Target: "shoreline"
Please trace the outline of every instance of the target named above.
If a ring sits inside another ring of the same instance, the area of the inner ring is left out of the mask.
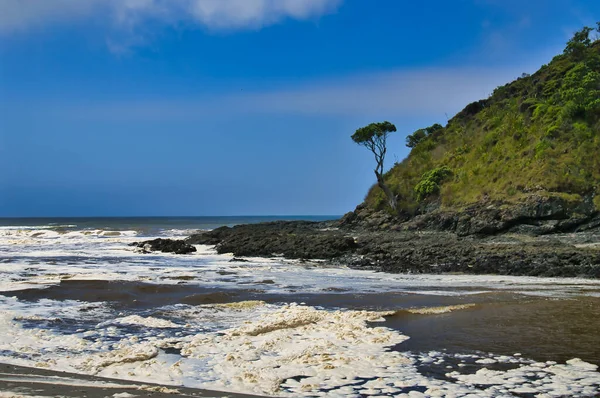
[[[411,250],[420,254],[413,263],[426,256],[455,255],[472,256],[466,245],[501,250],[524,246],[559,251],[580,245],[594,245],[595,236],[565,236],[570,243],[513,235],[489,238],[459,238],[447,233],[351,230],[336,223],[296,223],[263,224],[220,229],[202,234],[203,239],[213,239],[212,247],[196,245],[196,255],[164,254],[126,245],[140,237],[130,233],[102,238],[81,231],[68,236],[33,236],[30,246],[19,249],[17,260],[7,262],[16,284],[28,282],[21,290],[6,292],[3,304],[7,312],[3,345],[6,361],[34,368],[7,366],[8,371],[0,371],[0,396],[76,396],[126,398],[133,396],[221,396],[241,397],[245,395],[172,387],[176,385],[233,390],[257,394],[306,395],[345,393],[380,395],[419,392],[438,387],[444,391],[468,393],[477,388],[489,392],[522,388],[513,381],[538,363],[542,381],[554,383],[550,389],[558,393],[568,386],[584,393],[597,390],[598,340],[599,279],[568,280],[502,276],[389,274],[349,269],[343,261],[350,259],[395,261],[398,251]],[[217,255],[214,245],[223,250],[236,246],[233,250],[286,255],[294,260]],[[555,374],[586,372],[591,381],[555,382]],[[494,371],[502,376],[498,387],[479,387]],[[114,380],[53,372],[49,368],[124,379]],[[396,386],[408,378],[414,379],[414,385]],[[323,261],[309,261],[316,255],[330,258]],[[371,263],[354,267],[367,270]],[[40,281],[49,286],[37,290]],[[384,314],[375,320],[370,313]],[[122,380],[135,377],[140,383]],[[531,390],[543,391],[532,383]],[[170,238],[185,236],[174,232]]]
[[[453,233],[433,230],[400,231],[346,227],[341,220],[324,222],[284,221],[223,227],[191,235],[184,241],[190,245],[201,244],[214,246],[219,254],[230,253],[240,257],[279,257],[302,260],[321,260],[330,265],[343,265],[353,268],[395,273],[441,274],[449,273],[510,275],[515,276],[570,277],[600,278],[600,231],[596,230],[563,234],[533,235],[513,232],[481,236],[459,236]]]
[[[257,398],[262,396],[212,390],[199,389],[139,382],[120,379],[105,378],[87,375],[0,363],[0,398],[16,398],[33,396],[37,398],[48,397],[70,397],[104,398],[108,397],[123,398],[143,397],[168,398],[176,396],[183,397],[204,397]]]

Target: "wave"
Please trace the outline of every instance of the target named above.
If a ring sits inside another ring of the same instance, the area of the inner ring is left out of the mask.
[[[40,239],[55,239],[60,238],[65,239],[94,237],[103,237],[125,236],[123,237],[137,236],[139,232],[134,230],[106,230],[102,229],[66,230],[57,230],[57,228],[14,228],[2,227],[0,230],[0,238],[7,238],[26,237]]]
[[[209,229],[163,229],[159,231],[159,235],[163,236],[174,237],[181,237],[179,238],[187,237],[200,231],[209,231]]]
[[[180,328],[183,326],[173,322],[163,319],[152,317],[144,317],[137,315],[129,315],[131,316],[122,317],[112,320],[98,324],[97,327],[103,327],[111,325],[122,325],[143,326],[153,328]]]
[[[59,224],[48,224],[48,225],[26,226],[15,225],[13,226],[0,226],[0,230],[9,229],[21,230],[36,229],[51,229],[72,228],[76,228],[77,226],[78,225],[71,224],[67,224],[63,225]]]
[[[472,308],[477,305],[472,303],[470,304],[453,305],[443,306],[427,307],[415,308],[411,308],[398,311],[395,313],[398,314],[404,312],[415,314],[425,315],[442,314],[449,313],[454,311],[467,309]]]

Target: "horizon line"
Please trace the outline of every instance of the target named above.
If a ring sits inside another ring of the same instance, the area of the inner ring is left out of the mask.
[[[257,215],[249,214],[243,215],[184,215],[186,216],[178,215],[164,215],[142,216],[137,215],[125,216],[51,216],[0,216],[0,219],[30,219],[53,218],[189,218],[212,217],[227,217],[231,218],[236,217],[340,217],[344,214],[290,214],[286,215],[278,214],[261,214]]]

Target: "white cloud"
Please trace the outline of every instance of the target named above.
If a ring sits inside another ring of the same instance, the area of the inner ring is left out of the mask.
[[[204,25],[212,29],[258,27],[275,23],[287,17],[298,19],[305,19],[324,14],[335,8],[341,2],[337,0],[249,0],[230,0],[226,1],[218,0],[191,0],[190,6],[193,16]]]
[[[0,33],[5,32],[21,31],[31,27],[54,23],[63,22],[87,17],[92,13],[98,2],[95,0],[90,1],[64,0],[0,0]]]
[[[389,117],[434,116],[443,119],[445,115],[452,116],[469,103],[489,96],[495,88],[516,78],[524,72],[533,72],[544,62],[549,61],[545,58],[538,63],[507,68],[442,68],[423,70],[399,70],[370,74],[360,74],[326,80],[315,80],[285,85],[269,90],[240,91],[233,93],[213,93],[208,97],[184,98],[166,98],[150,100],[94,102],[83,105],[67,104],[58,107],[38,106],[55,114],[60,114],[79,119],[94,120],[159,120],[163,121],[200,120],[208,118],[243,118],[249,115],[273,115],[277,114],[311,116],[358,117]]]
[[[65,23],[92,18],[107,18],[117,27],[130,29],[135,25],[147,19],[160,20],[166,24],[189,23],[203,26],[209,29],[254,29],[273,24],[287,18],[303,20],[323,15],[336,9],[343,0],[0,0],[0,33],[14,32],[51,24]]]

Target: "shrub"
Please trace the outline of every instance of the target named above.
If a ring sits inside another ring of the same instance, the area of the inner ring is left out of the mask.
[[[433,125],[426,128],[417,130],[413,134],[406,137],[406,146],[410,148],[414,148],[428,137],[437,138],[442,134],[444,129],[441,125],[437,123]]]
[[[417,201],[421,201],[427,197],[431,195],[439,193],[440,185],[445,179],[452,175],[452,171],[447,166],[443,166],[429,171],[424,174],[419,182],[414,189],[417,197]]]

